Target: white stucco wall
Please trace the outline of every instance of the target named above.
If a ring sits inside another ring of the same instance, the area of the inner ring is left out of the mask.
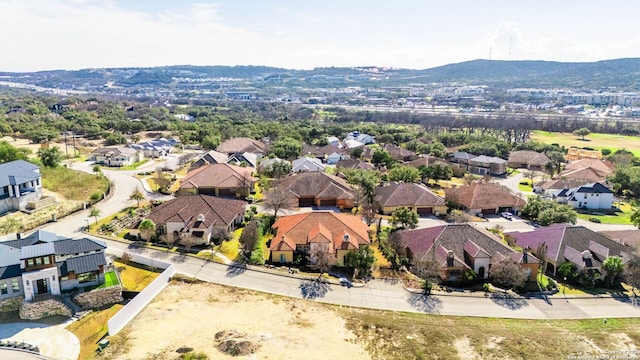
[[[36,281],[40,279],[47,279],[48,292],[54,295],[60,295],[61,293],[58,276],[57,268],[55,267],[48,268],[24,273],[23,272],[22,277],[24,293],[26,301],[31,301],[37,291]]]

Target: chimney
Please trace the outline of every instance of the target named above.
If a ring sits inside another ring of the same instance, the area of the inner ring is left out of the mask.
[[[349,242],[350,237],[348,233],[347,235],[346,232],[343,236],[343,242]]]
[[[454,264],[454,252],[451,250],[449,250],[447,254],[447,265],[448,267],[452,267]]]
[[[19,240],[21,239],[21,234],[22,233],[18,232],[16,234],[16,239]]]
[[[205,220],[205,218],[204,214],[198,214],[197,219],[197,221],[202,222],[206,221]]]

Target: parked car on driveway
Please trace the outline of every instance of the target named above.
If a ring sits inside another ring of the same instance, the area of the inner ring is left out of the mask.
[[[500,213],[500,216],[508,220],[512,220],[513,216],[513,214],[509,212],[504,212]]]

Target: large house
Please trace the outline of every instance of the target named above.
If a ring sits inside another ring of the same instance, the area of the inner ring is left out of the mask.
[[[401,161],[405,162],[414,160],[418,158],[418,155],[414,152],[404,148],[390,144],[385,144],[382,149],[387,152],[391,158],[397,161]]]
[[[268,148],[266,144],[254,139],[243,137],[233,138],[226,141],[219,145],[216,149],[216,151],[227,154],[232,155],[238,153],[243,153],[247,152],[257,154],[259,159],[268,152]]]
[[[417,265],[425,261],[435,261],[439,266],[441,278],[446,281],[455,282],[460,281],[466,270],[473,270],[477,275],[479,279],[487,279],[491,273],[491,265],[507,258],[517,263],[527,271],[529,281],[535,281],[538,270],[538,259],[526,252],[520,252],[513,249],[504,244],[499,237],[481,228],[468,224],[450,224],[415,230],[402,230],[397,233],[405,250],[405,254],[412,264]]]
[[[505,233],[505,236],[510,236],[514,238],[518,246],[530,249],[535,253],[542,242],[547,246],[546,258],[548,262],[547,271],[555,276],[558,267],[567,261],[576,265],[578,270],[593,269],[604,275],[602,264],[608,256],[620,256],[625,263],[635,249],[625,245],[593,231],[583,226],[576,226],[564,224],[555,224],[548,227],[538,228],[532,231]]]
[[[168,139],[164,138],[160,138],[158,139],[127,145],[131,148],[142,152],[143,156],[149,158],[156,158],[165,156],[172,152],[174,147],[181,143],[175,139],[171,138]]]
[[[249,195],[253,191],[256,180],[253,176],[254,168],[245,167],[241,167],[229,164],[210,164],[198,168],[189,172],[186,177],[182,180],[178,195],[197,194],[201,194],[228,197],[241,197]]]
[[[548,196],[552,196],[560,192],[564,189],[568,189],[573,188],[587,184],[593,182],[585,179],[572,179],[558,178],[556,179],[546,180],[539,182],[534,185],[533,192],[539,194]]]
[[[294,173],[303,172],[324,172],[325,168],[321,160],[317,158],[307,157],[304,157],[293,160],[292,165],[292,170]]]
[[[511,168],[523,168],[528,169],[534,171],[543,171],[546,165],[551,160],[543,153],[527,150],[521,150],[519,151],[513,151],[511,152],[507,161],[507,166]]]
[[[361,246],[370,244],[368,228],[361,218],[354,215],[330,212],[312,212],[308,213],[280,217],[272,227],[276,233],[271,242],[270,248],[271,254],[271,262],[290,263],[294,262],[294,255],[299,255],[305,257],[309,256],[309,260],[312,264],[318,251],[327,252],[334,255],[337,266],[345,266],[344,256],[350,251],[357,250]]]
[[[106,245],[101,241],[84,238],[80,239],[71,239],[60,237],[53,233],[40,230],[26,237],[0,242],[0,300],[19,296],[23,296],[26,301],[30,301],[42,294],[60,295],[62,291],[97,285],[104,282],[104,271],[107,264],[104,252]]]
[[[193,162],[188,170],[190,171],[205,165],[219,163],[226,163],[228,158],[229,158],[228,154],[219,152],[214,150],[212,150],[200,156],[195,162]]]
[[[603,184],[599,183],[591,183],[569,189],[564,189],[553,196],[558,203],[565,203],[570,205],[574,208],[587,209],[601,209],[610,210],[614,199],[613,192]]]
[[[18,160],[7,163],[0,164],[0,215],[9,211],[25,209],[29,203],[39,201],[43,194],[42,183],[39,167],[29,162],[22,160]]]
[[[207,195],[192,195],[179,197],[165,202],[152,210],[147,217],[156,224],[156,233],[160,236],[171,236],[173,241],[185,243],[192,245],[205,245],[210,243],[211,239],[218,239],[232,232],[244,219],[245,208],[247,203],[243,201],[216,197]]]
[[[128,147],[108,147],[94,150],[90,155],[89,160],[94,161],[98,164],[102,164],[107,166],[120,167],[130,165],[143,160],[143,152],[137,149]]]
[[[316,206],[336,206],[341,209],[350,209],[354,207],[355,196],[353,190],[345,180],[339,177],[320,172],[302,172],[302,173],[291,175],[280,180],[277,185],[279,190],[289,193],[299,207]]]
[[[478,182],[473,184],[449,189],[445,189],[445,199],[449,202],[462,206],[466,211],[472,214],[494,215],[504,211],[513,212],[519,212],[526,204],[526,200],[513,194],[506,188],[500,185],[490,183]]]
[[[502,175],[506,173],[507,161],[503,159],[495,157],[481,155],[472,158],[468,160],[468,171],[475,174],[484,175]]]
[[[435,194],[425,187],[425,186],[413,183],[392,183],[377,188],[375,200],[381,213],[386,214],[391,214],[396,209],[400,207],[405,207],[421,215],[428,215],[433,214],[437,216],[447,212],[447,207],[443,198]]]

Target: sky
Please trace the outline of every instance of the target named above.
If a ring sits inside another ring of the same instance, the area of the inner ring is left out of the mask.
[[[582,62],[640,56],[640,0],[553,0],[524,1],[512,0],[326,0],[316,1],[294,0],[180,0],[0,0],[0,71],[26,71],[112,67],[141,67],[171,65],[263,65],[295,69],[336,66],[373,66],[422,69],[477,59],[512,60],[542,60]]]

